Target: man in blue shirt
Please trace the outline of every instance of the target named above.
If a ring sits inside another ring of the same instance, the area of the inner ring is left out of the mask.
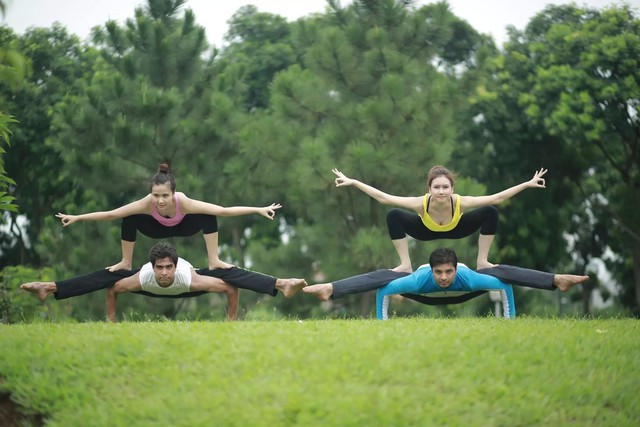
[[[512,291],[508,283],[516,285],[548,290],[568,291],[571,287],[587,280],[588,276],[565,274],[556,274],[506,265],[501,265],[475,272],[462,264],[458,265],[455,252],[445,248],[435,249],[430,258],[430,266],[421,268],[410,274],[384,269],[328,283],[313,285],[302,289],[304,293],[311,294],[324,301],[338,298],[350,294],[364,292],[388,286],[378,294],[380,300],[377,305],[378,318],[384,318],[386,311],[384,307],[384,297],[399,292],[404,296],[426,304],[435,305],[460,303],[491,290],[500,290],[502,298],[505,317],[512,317],[516,314]]]

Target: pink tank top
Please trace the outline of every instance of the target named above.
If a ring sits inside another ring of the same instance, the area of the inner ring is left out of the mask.
[[[156,207],[155,203],[152,203],[151,216],[155,219],[161,224],[165,226],[171,227],[177,225],[182,221],[185,216],[180,210],[180,206],[178,197],[174,194],[173,198],[176,209],[176,214],[172,217],[167,218],[159,214]]]

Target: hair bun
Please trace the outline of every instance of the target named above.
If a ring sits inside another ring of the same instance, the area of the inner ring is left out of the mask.
[[[158,168],[158,173],[170,174],[169,173],[169,165],[166,163],[161,163]]]

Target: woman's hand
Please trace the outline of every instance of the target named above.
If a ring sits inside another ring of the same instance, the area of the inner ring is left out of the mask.
[[[56,217],[61,219],[62,225],[65,227],[69,225],[70,225],[78,220],[78,217],[75,215],[68,215],[63,213],[59,213],[55,215]]]
[[[271,220],[273,220],[275,216],[275,210],[280,208],[283,207],[279,204],[274,203],[269,206],[260,208],[258,209],[258,213],[263,216]]]
[[[334,168],[332,171],[337,177],[335,180],[336,187],[347,186],[353,185],[354,181],[353,179],[348,178],[348,177],[338,170]]]
[[[538,188],[546,188],[546,186],[545,179],[541,177],[546,174],[548,170],[543,168],[542,168],[538,171],[536,171],[533,177],[528,183],[527,187]]]

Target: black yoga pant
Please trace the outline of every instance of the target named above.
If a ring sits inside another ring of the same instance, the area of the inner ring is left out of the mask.
[[[433,231],[428,229],[424,224],[420,216],[415,213],[395,208],[388,211],[387,216],[387,225],[389,234],[392,240],[396,240],[404,238],[407,234],[417,240],[428,241],[440,239],[460,239],[469,236],[479,230],[482,235],[495,235],[498,227],[498,210],[493,206],[483,206],[463,214],[455,228],[449,231]]]
[[[134,275],[140,269],[126,270],[119,270],[112,272],[106,269],[102,269],[88,274],[60,281],[56,281],[57,292],[53,294],[55,299],[59,300],[86,294],[113,286],[119,280]]]
[[[132,242],[136,242],[137,231],[150,238],[159,239],[173,237],[189,237],[201,231],[205,234],[210,234],[218,231],[217,217],[213,215],[197,214],[187,214],[180,223],[174,226],[164,226],[149,214],[135,214],[123,218],[121,225],[121,239],[127,241]]]
[[[118,280],[134,275],[140,269],[128,270],[118,270],[113,272],[103,269],[81,276],[56,282],[57,291],[54,295],[55,299],[59,300],[86,294],[113,286]],[[206,269],[199,269],[195,271],[199,274],[220,278],[227,283],[236,287],[270,295],[275,297],[277,293],[275,286],[277,278],[264,274],[233,266],[227,269],[221,268],[212,270]],[[175,295],[158,295],[143,291],[137,291],[133,293],[162,298],[178,298],[202,295],[204,291],[191,292]]]
[[[238,288],[250,290],[259,293],[267,294],[272,296],[276,296],[278,291],[275,287],[277,279],[276,277],[257,272],[252,271],[234,266],[230,268],[204,269],[197,269],[198,274],[220,278],[227,283]]]

